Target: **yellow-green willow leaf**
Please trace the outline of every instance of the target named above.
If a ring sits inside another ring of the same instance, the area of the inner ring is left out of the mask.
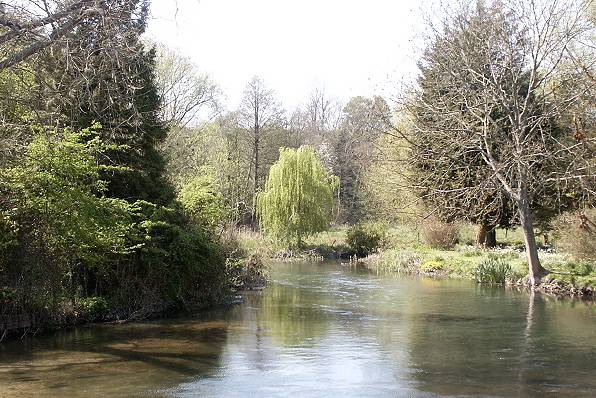
[[[280,148],[280,159],[271,167],[264,191],[257,197],[257,209],[261,226],[264,232],[278,240],[290,244],[300,245],[303,237],[327,230],[331,220],[333,209],[333,194],[338,185],[337,177],[330,175],[322,165],[312,147],[304,146],[298,149]]]

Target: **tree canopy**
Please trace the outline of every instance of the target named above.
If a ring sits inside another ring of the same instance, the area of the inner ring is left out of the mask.
[[[298,149],[280,148],[280,159],[271,167],[264,191],[259,194],[257,202],[257,207],[262,229],[268,234],[279,240],[289,244],[301,245],[303,238],[311,234],[327,230],[331,221],[333,209],[333,193],[337,186],[338,182],[337,178],[332,176],[324,169],[313,148],[307,146],[303,146]]]
[[[563,55],[559,48],[572,47],[578,37],[588,34],[592,27],[562,1],[555,1],[550,6],[496,1],[487,3],[478,2],[475,9],[463,8],[446,20],[427,49],[420,64],[421,72],[419,87],[409,104],[414,123],[412,142],[413,163],[417,169],[415,183],[427,197],[433,197],[443,213],[462,214],[474,221],[496,225],[510,222],[512,206],[524,232],[531,281],[538,281],[545,272],[538,259],[534,231],[536,216],[542,205],[551,210],[563,205],[567,193],[577,198],[592,196],[595,178],[591,145],[586,139],[574,137],[573,132],[559,127],[556,122],[567,117],[583,91],[581,85],[565,92],[554,78],[559,73]]]

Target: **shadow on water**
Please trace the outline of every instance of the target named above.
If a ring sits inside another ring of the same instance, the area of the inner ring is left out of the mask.
[[[211,320],[207,317],[201,320],[173,320],[121,325],[95,325],[36,339],[29,339],[23,342],[12,342],[0,348],[0,395],[30,396],[42,392],[42,396],[87,396],[96,394],[125,396],[144,395],[149,391],[171,387],[191,379],[213,376],[221,364],[221,356],[227,340],[228,324],[218,319]]]

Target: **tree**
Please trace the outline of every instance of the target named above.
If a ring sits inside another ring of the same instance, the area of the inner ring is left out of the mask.
[[[12,225],[14,244],[6,253],[6,263],[0,258],[0,281],[7,286],[20,286],[19,295],[27,296],[34,289],[39,297],[56,294],[61,284],[66,281],[69,298],[74,301],[77,271],[84,265],[89,268],[100,267],[115,255],[125,255],[133,250],[128,239],[133,232],[133,207],[125,200],[103,197],[107,184],[100,179],[100,169],[94,156],[108,148],[98,139],[97,128],[76,133],[66,130],[62,132],[39,131],[32,142],[27,146],[23,161],[13,167],[0,170],[0,231],[3,225]]]
[[[140,110],[133,103],[144,88],[140,80],[138,63],[142,57],[139,44],[139,37],[144,30],[148,9],[148,0],[16,0],[8,2],[0,1],[0,73],[14,84],[1,84],[3,97],[11,108],[11,103],[21,104],[16,109],[28,108],[26,117],[14,118],[2,118],[2,139],[8,138],[13,147],[8,150],[10,156],[23,149],[33,137],[29,128],[30,124],[42,126],[67,126],[77,131],[89,127],[96,121],[92,117],[84,124],[78,123],[80,114],[94,112],[102,116],[104,122],[109,118],[108,113],[126,110],[128,116],[118,120],[134,126],[138,124]],[[3,115],[14,115],[14,113],[3,107]],[[18,89],[10,92],[10,85]],[[109,129],[103,129],[102,133],[107,133]]]
[[[280,159],[271,167],[269,176],[264,191],[259,194],[257,204],[258,213],[263,230],[268,234],[288,244],[293,244],[300,246],[304,237],[327,229],[331,220],[333,207],[333,193],[338,183],[337,178],[330,175],[322,166],[313,149],[307,145],[296,149],[280,148]]]
[[[362,198],[363,188],[363,173],[372,162],[374,143],[381,134],[388,130],[388,123],[390,116],[390,111],[383,97],[366,98],[361,96],[352,98],[344,108],[340,125],[331,141],[334,162],[333,171],[340,178],[339,197],[340,205],[344,213],[342,218],[348,221],[356,221],[365,216],[366,212]]]
[[[39,66],[47,73],[45,93],[49,99],[48,106],[54,110],[48,124],[57,120],[75,130],[80,130],[97,122],[101,123],[100,137],[102,141],[120,148],[126,146],[127,150],[118,150],[101,154],[97,159],[100,164],[111,167],[116,166],[121,169],[112,169],[103,177],[110,182],[107,195],[132,201],[142,199],[165,205],[173,199],[173,191],[163,178],[165,163],[156,146],[167,136],[167,127],[160,117],[161,101],[156,83],[156,49],[147,49],[141,39],[146,27],[148,17],[147,0],[137,0],[127,9],[115,9],[110,12],[120,12],[117,26],[104,25],[101,20],[89,20],[82,23],[65,36],[66,43],[60,42],[53,45],[63,51],[39,55]],[[67,47],[72,41],[79,45],[74,48]]]
[[[218,113],[220,91],[209,75],[200,73],[190,59],[164,46],[157,46],[156,77],[158,92],[162,102],[161,113],[161,118],[167,126],[178,128],[196,124],[198,116],[209,107],[211,115]]]
[[[104,37],[109,39],[110,45],[103,48],[104,51],[116,49],[121,52],[125,52],[126,41],[121,40],[122,26],[126,25],[130,13],[145,13],[149,5],[147,0],[80,0],[76,1],[58,0],[14,0],[8,3],[0,1],[0,60],[0,71],[17,65],[53,46],[61,46],[68,42],[71,48],[78,48],[82,43],[69,37],[77,28],[89,23],[100,23],[105,31],[109,31],[109,35]],[[112,59],[117,65],[118,57]]]
[[[328,97],[324,89],[316,88],[311,94],[307,102],[305,109],[305,113],[307,120],[309,133],[313,138],[318,137],[322,140],[327,133],[336,130],[341,120],[341,105],[336,101]]]
[[[409,168],[410,161],[409,156],[410,149],[408,143],[398,134],[393,134],[392,129],[387,129],[374,143],[373,160],[363,173],[363,188],[364,204],[367,210],[367,215],[374,219],[390,223],[406,224],[419,219],[419,215],[424,212],[423,206],[420,199],[412,188],[410,181]],[[400,119],[396,124],[396,131],[409,130],[409,125]]]
[[[475,9],[464,8],[446,20],[443,29],[438,29],[421,62],[421,79],[409,107],[414,121],[414,138],[408,137],[414,148],[415,160],[427,170],[433,170],[443,183],[434,186],[421,179],[417,181],[419,187],[437,192],[460,192],[468,200],[495,197],[491,195],[474,196],[474,192],[502,190],[515,208],[524,236],[531,284],[537,283],[547,272],[540,264],[534,229],[536,212],[540,201],[550,200],[545,193],[573,194],[576,200],[588,200],[593,195],[596,176],[592,145],[587,138],[577,139],[571,131],[563,135],[556,122],[566,116],[586,87],[573,85],[564,92],[554,78],[567,54],[566,49],[574,49],[594,28],[585,21],[585,7],[575,1],[557,0],[545,3],[512,1],[477,2]],[[432,150],[416,151],[421,139],[438,143]],[[462,173],[474,173],[463,187],[458,184]]]
[[[211,175],[206,175],[200,175],[192,177],[181,187],[178,197],[181,204],[185,212],[195,223],[209,230],[213,230],[220,225],[225,218],[225,208],[223,196],[218,192],[216,185],[217,183]]]
[[[49,321],[61,305],[66,293],[71,300],[97,295],[104,297],[114,306],[130,313],[160,306],[177,306],[217,299],[227,289],[226,253],[219,244],[212,228],[216,221],[219,196],[199,179],[189,182],[180,196],[183,203],[174,200],[174,189],[164,178],[165,163],[157,148],[168,132],[159,112],[161,104],[155,77],[155,50],[147,48],[141,40],[147,21],[149,1],[145,0],[17,0],[6,3],[0,0],[0,157],[0,284],[15,294],[13,313],[44,314]],[[79,19],[69,6],[96,6],[99,13],[86,13]],[[50,32],[70,24],[59,36]]]
[[[35,118],[36,112],[33,110],[37,108],[39,98],[35,90],[38,86],[35,80],[35,76],[31,69],[25,67],[17,69],[0,71],[0,167],[6,166],[22,152],[27,144],[31,133],[28,123]]]
[[[268,141],[270,141],[274,133],[282,128],[284,123],[284,112],[275,97],[273,92],[265,87],[264,83],[260,78],[255,76],[251,80],[246,87],[239,111],[239,117],[238,119],[240,126],[245,132],[250,142],[252,155],[251,161],[253,201],[256,201],[257,194],[265,177],[268,166],[275,161],[277,154],[271,151],[265,152]],[[256,225],[256,207],[253,203],[252,222],[254,228]]]

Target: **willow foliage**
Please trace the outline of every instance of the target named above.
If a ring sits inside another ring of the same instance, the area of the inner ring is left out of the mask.
[[[280,159],[271,167],[264,191],[259,194],[257,200],[257,209],[261,225],[265,233],[288,244],[295,244],[300,245],[303,237],[319,232],[325,231],[329,226],[333,211],[333,194],[338,185],[338,178],[331,175],[325,170],[312,147],[303,146],[298,149],[280,148]]]

